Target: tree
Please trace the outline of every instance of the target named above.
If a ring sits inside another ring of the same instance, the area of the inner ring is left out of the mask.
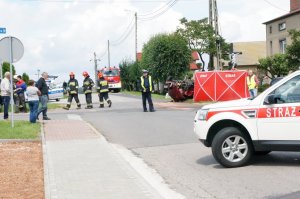
[[[205,54],[215,55],[217,54],[217,50],[216,46],[217,42],[219,42],[221,46],[222,56],[223,59],[227,60],[228,58],[228,54],[230,50],[230,44],[226,43],[224,38],[223,38],[219,36],[215,36],[213,27],[209,24],[208,23],[208,19],[206,18],[199,20],[194,20],[188,21],[185,17],[180,20],[182,27],[177,28],[177,29],[176,33],[182,36],[187,40],[189,47],[192,51],[197,51],[199,54],[202,65],[204,70],[205,62],[203,56]],[[209,68],[213,69],[212,66]]]
[[[10,72],[10,64],[7,62],[3,62],[2,66],[2,70],[3,76],[5,73],[6,72]],[[13,75],[17,74],[16,73],[14,65],[12,65],[12,66]]]
[[[259,62],[258,69],[262,71],[266,74],[266,76],[272,79],[275,77],[277,77],[282,75],[286,75],[294,68],[292,68],[288,66],[287,55],[285,54],[275,54],[275,55],[260,59],[259,58]]]
[[[290,29],[289,34],[291,37],[292,42],[290,46],[289,44],[287,47],[287,53],[288,65],[293,71],[297,70],[300,66],[300,30],[291,30]]]
[[[29,79],[30,79],[28,74],[27,73],[23,73],[22,76],[22,78],[27,85],[28,85],[28,83]]]
[[[138,78],[141,76],[141,70],[138,62],[134,62],[130,60],[124,60],[119,64],[120,70],[120,74],[122,82],[122,85],[123,89],[131,91],[133,90],[137,90],[139,89],[137,83]]]
[[[129,64],[127,60],[123,60],[119,65],[120,71],[120,76],[122,83],[122,88],[126,90],[132,90],[130,89],[130,85],[129,68]]]
[[[179,79],[183,77],[186,71],[188,71],[188,67],[191,60],[191,52],[188,47],[185,39],[177,34],[161,34],[154,36],[144,45],[143,50],[143,56],[141,62],[141,67],[144,69],[148,69],[152,75],[153,79],[157,82],[165,82],[167,78],[171,76],[175,78]]]

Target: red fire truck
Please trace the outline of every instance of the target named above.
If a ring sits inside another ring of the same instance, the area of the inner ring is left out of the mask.
[[[104,67],[106,68],[102,68],[100,71],[103,75],[106,80],[107,80],[109,85],[109,89],[110,91],[119,92],[121,90],[121,86],[120,69],[115,67]]]

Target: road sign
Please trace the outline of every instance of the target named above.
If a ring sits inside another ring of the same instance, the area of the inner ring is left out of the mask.
[[[0,28],[0,34],[6,34],[6,28]]]
[[[22,57],[24,53],[24,47],[21,41],[18,39],[14,37],[5,37],[0,40],[0,59],[3,61],[7,62],[14,63],[20,60]],[[11,48],[11,53],[10,51]],[[12,57],[12,61],[11,59]]]

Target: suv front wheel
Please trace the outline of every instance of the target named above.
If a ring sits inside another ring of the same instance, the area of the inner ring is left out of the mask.
[[[238,167],[246,165],[250,160],[253,154],[253,149],[252,144],[250,138],[246,135],[243,134],[238,128],[232,127],[227,127],[222,129],[217,133],[212,142],[212,152],[214,157],[219,163],[225,167]]]

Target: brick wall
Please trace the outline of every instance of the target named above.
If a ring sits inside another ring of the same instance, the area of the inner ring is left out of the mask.
[[[300,0],[290,0],[290,12],[300,9]]]

